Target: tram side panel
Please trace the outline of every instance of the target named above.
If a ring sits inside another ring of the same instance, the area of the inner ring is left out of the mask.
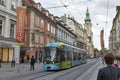
[[[75,49],[71,48],[71,67],[75,66],[74,65],[74,50]]]
[[[68,51],[65,49],[59,49],[59,58],[60,56],[59,65],[59,69],[61,70],[62,69],[66,69],[71,67],[70,55],[70,51]]]
[[[67,45],[63,45],[66,47],[64,48],[65,47],[62,48],[56,47],[60,44],[56,44],[52,45],[52,47],[48,45],[47,48],[48,49],[44,51],[46,52],[45,55],[46,59],[45,57],[44,68],[44,70],[60,70],[70,68],[74,66],[76,66],[80,64],[81,63],[85,63],[86,62],[86,58],[85,55],[82,54],[82,50],[81,52],[80,49],[72,46]],[[47,57],[51,55],[50,59]],[[54,52],[54,56],[53,54]]]
[[[79,65],[78,54],[78,49],[77,48],[73,48],[73,66],[75,66]]]

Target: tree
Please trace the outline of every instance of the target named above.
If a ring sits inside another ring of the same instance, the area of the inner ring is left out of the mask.
[[[98,56],[99,50],[97,48],[94,48],[94,56],[95,58],[97,54]]]
[[[106,49],[108,48],[103,48],[105,49],[100,50],[100,53],[103,53],[103,55],[107,54],[109,50]]]

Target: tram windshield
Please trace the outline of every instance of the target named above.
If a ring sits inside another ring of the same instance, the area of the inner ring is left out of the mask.
[[[55,57],[56,53],[56,48],[46,48],[45,51],[45,61],[49,62],[50,61],[55,61],[56,59],[56,55]]]

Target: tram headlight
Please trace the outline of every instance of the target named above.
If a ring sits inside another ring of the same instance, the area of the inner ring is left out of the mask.
[[[53,64],[55,63],[53,62],[52,62]]]
[[[46,60],[44,63],[46,64]]]

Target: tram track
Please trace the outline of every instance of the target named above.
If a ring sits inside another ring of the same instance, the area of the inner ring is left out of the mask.
[[[52,80],[76,80],[80,75],[84,74],[84,72],[86,72],[87,70],[99,61],[90,62],[91,63],[83,64],[84,65],[77,66],[70,69],[66,69],[66,70],[58,71],[58,72],[54,72],[54,73],[48,73],[49,74],[43,75],[43,76],[39,76],[31,79],[31,80],[44,80],[44,78],[47,78],[47,77],[55,74],[59,74],[60,75],[54,76],[54,78]],[[74,76],[70,76],[74,74],[76,74]],[[45,80],[49,80],[49,79],[45,79]],[[42,78],[43,78],[43,79]]]
[[[24,80],[22,79],[26,78],[26,80],[34,80],[34,76],[35,78],[40,77],[46,76],[55,72],[52,71],[50,72],[42,70],[43,71],[39,71],[32,73],[23,74],[10,77],[9,76],[9,80]]]
[[[42,75],[32,78],[29,80],[34,80],[41,77],[47,76],[53,74],[57,73],[54,71],[50,72],[52,71],[49,72],[47,71],[48,72],[44,71],[42,74]]]
[[[92,62],[94,63],[90,63],[79,67],[68,72],[54,78],[53,80],[75,80],[81,75],[85,72],[96,63],[98,62]],[[72,73],[72,75],[75,74],[74,76],[71,76]]]

